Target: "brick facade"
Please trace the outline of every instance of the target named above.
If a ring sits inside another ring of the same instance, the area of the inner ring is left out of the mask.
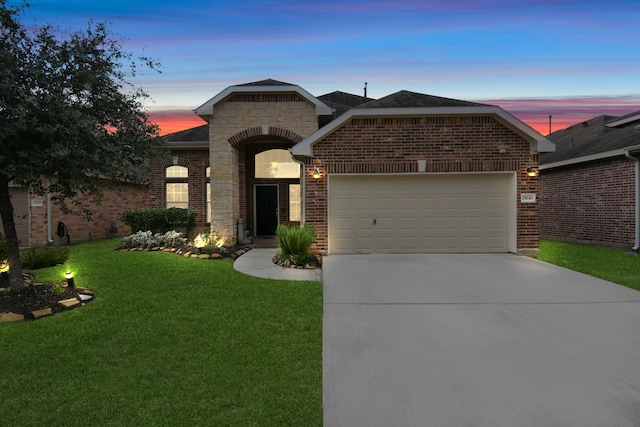
[[[540,177],[542,191],[540,205],[541,237],[551,239],[629,248],[634,244],[635,211],[634,162],[623,156],[615,158],[590,162],[576,165],[543,170]]]
[[[166,192],[165,190],[167,182],[187,182],[189,189],[189,210],[196,212],[196,221],[197,225],[196,229],[199,229],[207,224],[206,217],[207,201],[206,196],[206,184],[208,180],[206,176],[206,168],[209,167],[209,150],[201,149],[169,150],[162,160],[156,160],[151,163],[151,180],[148,197],[149,201],[149,207],[158,208],[166,208]],[[188,176],[187,180],[177,179],[165,178],[165,172],[166,168],[174,165],[181,166],[188,168]]]
[[[124,210],[132,208],[144,208],[148,206],[147,199],[147,187],[133,184],[123,184],[121,190],[105,190],[99,205],[87,196],[80,196],[76,198],[82,207],[91,211],[92,215],[89,220],[83,215],[76,213],[63,214],[57,205],[52,204],[50,221],[53,244],[58,245],[67,243],[67,237],[60,237],[56,234],[58,222],[63,222],[67,229],[71,242],[78,242],[129,234],[130,230],[120,219],[120,215]],[[48,244],[47,213],[47,197],[32,196],[30,210],[31,234],[31,245],[36,246]],[[117,228],[117,233],[110,232],[110,228],[113,223]],[[78,209],[68,201],[68,206],[72,209]],[[41,207],[39,202],[34,205],[33,200],[42,202]]]
[[[517,172],[517,193],[538,193],[538,178],[527,177],[526,170],[528,166],[537,166],[538,156],[530,153],[530,143],[492,117],[486,116],[466,117],[445,117],[417,116],[410,117],[354,118],[313,146],[313,158],[307,160],[305,171],[306,180],[305,195],[305,222],[317,228],[317,249],[325,253],[328,249],[328,204],[327,179],[312,180],[313,171],[317,168],[323,177],[333,173],[354,174],[397,174],[418,172],[417,159],[427,159],[426,172],[448,172],[453,173],[503,171]],[[539,229],[537,203],[523,203],[517,202],[517,248],[520,253],[535,253],[538,247]]]

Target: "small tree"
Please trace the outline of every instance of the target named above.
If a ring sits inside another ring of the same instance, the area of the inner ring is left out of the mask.
[[[19,291],[23,285],[18,243],[9,191],[10,183],[28,188],[37,195],[52,194],[52,201],[68,211],[65,201],[81,193],[98,197],[105,187],[114,187],[124,181],[140,183],[148,181],[147,159],[153,155],[161,142],[156,125],[148,121],[141,102],[148,94],[129,83],[128,79],[135,76],[136,66],[141,64],[154,70],[158,65],[148,58],[136,57],[122,50],[120,42],[112,38],[104,24],[89,22],[85,31],[70,33],[48,26],[27,28],[18,19],[24,7],[10,7],[7,0],[0,0],[0,118],[0,212],[6,239],[12,291]]]

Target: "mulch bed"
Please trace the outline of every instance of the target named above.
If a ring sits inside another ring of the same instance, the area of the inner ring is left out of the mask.
[[[50,309],[50,315],[70,310],[82,306],[86,303],[94,300],[92,291],[85,288],[64,286],[62,291],[58,296],[54,291],[54,284],[42,284],[33,282],[33,275],[25,273],[25,286],[23,290],[17,293],[8,291],[8,283],[1,286],[6,286],[0,293],[0,315],[11,313],[24,316],[25,320],[32,320],[37,317],[32,313],[42,310]],[[59,304],[60,301],[69,300],[75,298],[80,302],[72,307],[65,307]],[[92,298],[81,302],[81,295],[90,295]]]

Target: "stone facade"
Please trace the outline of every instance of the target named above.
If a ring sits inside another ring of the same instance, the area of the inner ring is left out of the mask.
[[[540,178],[542,191],[540,204],[541,228],[541,237],[549,239],[594,244],[625,248],[632,247],[634,243],[635,221],[635,190],[634,183],[635,177],[634,162],[622,156],[578,164],[568,166],[542,170]]]
[[[210,128],[210,157],[212,192],[212,221],[211,226],[221,237],[231,239],[235,237],[238,219],[243,215],[248,215],[253,182],[248,181],[246,177],[250,172],[247,167],[247,152],[254,154],[279,144],[289,147],[318,129],[318,122],[315,106],[294,92],[280,94],[233,94],[227,99],[215,105],[209,124]],[[241,179],[239,170],[245,171]]]

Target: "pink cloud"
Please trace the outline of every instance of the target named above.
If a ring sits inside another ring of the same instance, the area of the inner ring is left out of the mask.
[[[539,132],[545,135],[549,133],[549,116],[552,115],[551,128],[552,132],[601,115],[622,116],[640,110],[640,94],[626,96],[614,97],[578,97],[556,98],[508,99],[494,99],[478,101],[484,103],[500,106]]]
[[[207,123],[188,109],[181,110],[175,109],[171,110],[160,110],[149,112],[148,115],[151,121],[156,123],[160,128],[160,135],[165,135],[187,129],[199,126],[206,124]]]

